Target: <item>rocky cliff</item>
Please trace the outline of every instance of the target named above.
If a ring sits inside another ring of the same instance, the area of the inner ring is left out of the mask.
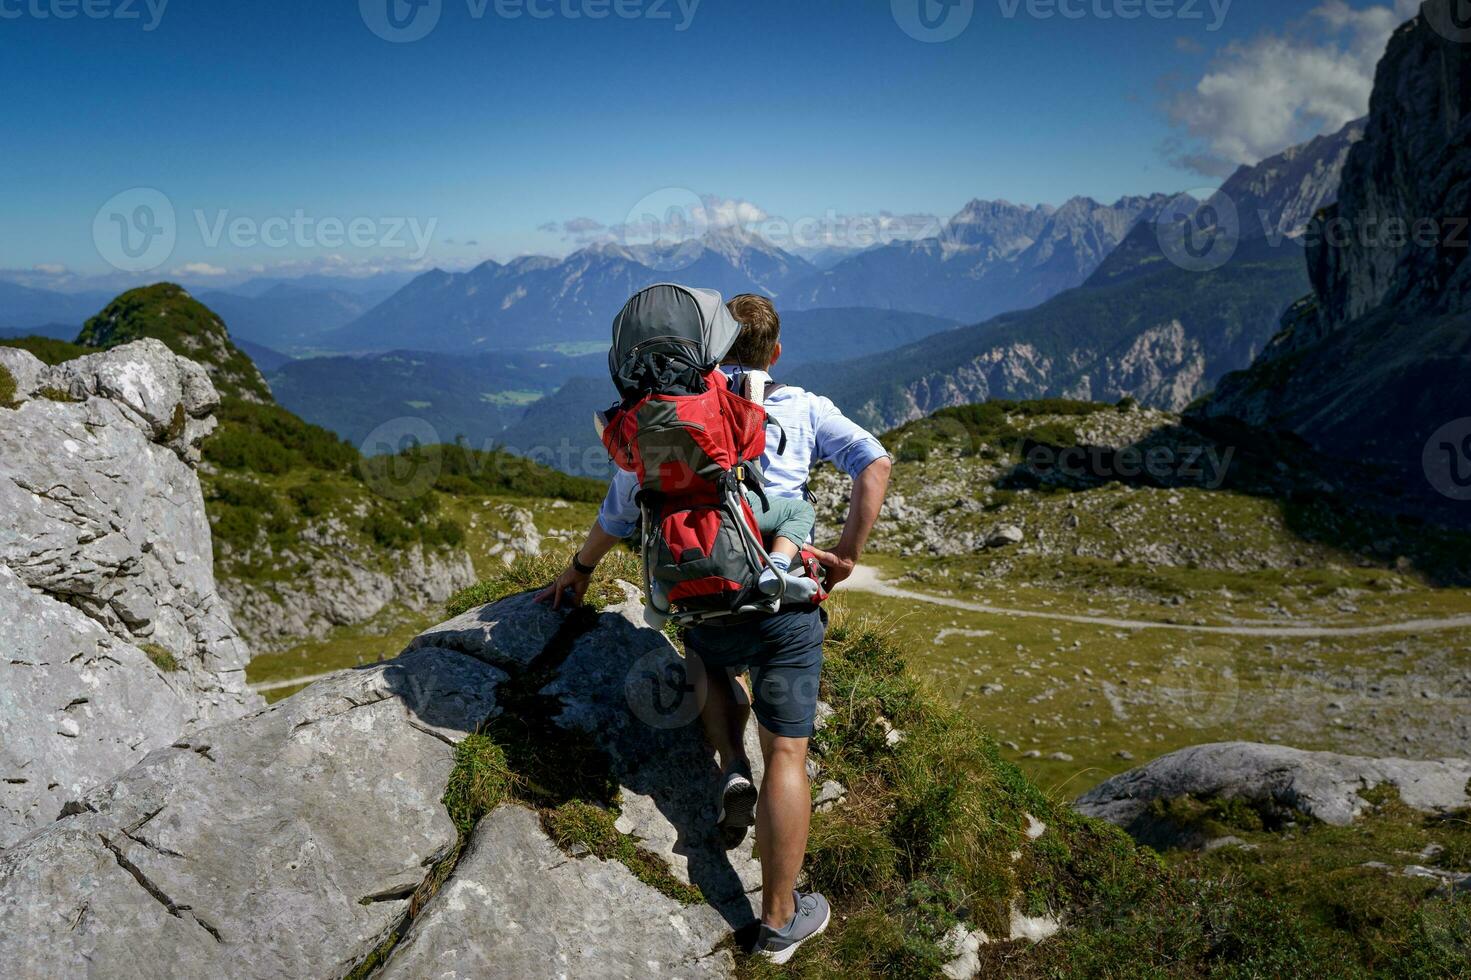
[[[1465,415],[1464,380],[1471,361],[1471,234],[1471,52],[1453,28],[1451,0],[1431,0],[1417,17],[1397,30],[1379,67],[1365,135],[1347,158],[1338,204],[1319,215],[1309,230],[1308,262],[1315,296],[1288,313],[1278,334],[1249,370],[1225,378],[1204,412],[1212,416],[1237,418],[1255,425],[1289,429],[1335,454],[1384,462],[1410,473],[1418,470],[1426,440],[1442,426]]]
[[[22,350],[0,348],[0,366],[15,388],[0,414],[0,559],[0,757],[0,846],[56,818],[64,803],[189,729],[234,717],[259,703],[244,687],[244,669],[249,655],[215,586],[211,536],[195,466],[200,441],[213,429],[217,394],[203,368],[146,339],[50,368]]]
[[[243,635],[257,648],[274,647],[326,636],[333,627],[364,623],[395,603],[421,612],[475,581],[471,562],[463,552],[418,532],[432,523],[427,486],[403,501],[397,487],[374,486],[364,479],[360,454],[332,433],[307,424],[277,404],[255,364],[235,345],[223,320],[178,285],[160,283],[125,292],[87,322],[77,339],[82,348],[107,348],[148,337],[204,368],[219,394],[219,429],[204,446],[205,506],[214,529],[219,587]]]

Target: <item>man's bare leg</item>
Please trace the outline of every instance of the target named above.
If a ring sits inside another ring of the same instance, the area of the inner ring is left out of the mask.
[[[793,894],[806,849],[811,818],[811,798],[806,766],[808,739],[776,736],[761,727],[759,731],[765,765],[756,818],[758,854],[762,868],[762,921],[777,930],[785,927],[795,913]]]
[[[707,739],[717,753],[722,773],[739,772],[749,775],[750,767],[744,744],[744,734],[751,712],[749,695],[742,679],[725,669],[713,668],[708,674],[707,695],[701,710],[701,719]]]

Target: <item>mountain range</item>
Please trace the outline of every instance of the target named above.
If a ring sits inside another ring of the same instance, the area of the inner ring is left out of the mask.
[[[863,423],[884,429],[949,406],[995,398],[1072,397],[1105,401],[1130,396],[1145,404],[1178,411],[1212,388],[1220,377],[1251,362],[1275,333],[1281,313],[1310,288],[1300,239],[1267,231],[1288,227],[1333,201],[1345,158],[1364,133],[1361,121],[1236,172],[1207,205],[1230,199],[1240,226],[1206,231],[1221,237],[1200,241],[1225,250],[1226,261],[1199,263],[1180,248],[1175,221],[1140,221],[1082,286],[1062,293],[1039,306],[925,340],[873,359],[808,367],[792,380],[822,389]]]

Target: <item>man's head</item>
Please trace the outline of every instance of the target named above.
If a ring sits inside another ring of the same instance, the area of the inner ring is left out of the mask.
[[[742,329],[735,343],[725,358],[725,363],[763,370],[770,368],[781,355],[779,316],[771,302],[765,297],[749,293],[736,296],[728,302],[727,308]]]

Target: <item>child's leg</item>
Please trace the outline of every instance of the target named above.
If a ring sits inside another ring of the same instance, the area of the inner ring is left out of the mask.
[[[773,594],[777,591],[776,578],[779,574],[787,580],[786,594],[799,600],[809,598],[815,591],[816,584],[804,576],[794,576],[787,573],[799,552],[801,544],[809,538],[815,524],[815,510],[804,500],[794,498],[770,497],[768,508],[763,511],[758,497],[751,502],[757,516],[758,526],[762,532],[775,536],[770,554],[771,566],[761,577],[762,589]]]

